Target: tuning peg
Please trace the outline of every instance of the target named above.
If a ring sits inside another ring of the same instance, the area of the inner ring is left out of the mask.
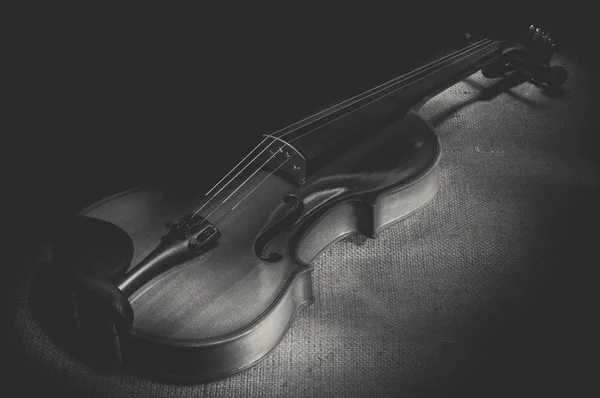
[[[550,44],[551,42],[550,38],[547,34],[543,34],[542,37],[542,41],[543,39],[544,44]]]
[[[535,30],[536,28],[536,26],[532,24],[531,26],[530,24],[529,30],[532,34]]]

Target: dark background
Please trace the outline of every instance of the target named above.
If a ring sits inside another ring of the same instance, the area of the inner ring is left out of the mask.
[[[534,14],[509,12],[492,17],[475,9],[436,14],[404,13],[381,9],[342,10],[327,16],[304,9],[232,9],[222,11],[207,10],[190,21],[180,16],[111,13],[106,19],[101,12],[85,10],[76,17],[49,18],[42,10],[30,11],[25,22],[10,33],[16,54],[14,113],[17,123],[7,135],[8,185],[18,231],[28,219],[34,220],[38,230],[66,212],[72,212],[94,200],[144,182],[156,183],[179,189],[195,189],[215,182],[259,141],[262,134],[273,132],[314,112],[403,73],[431,58],[435,50],[450,46],[461,31],[508,31],[526,28],[533,22],[552,31],[560,45],[587,49],[588,26],[580,21],[585,12],[575,12],[567,19],[563,10],[536,10]]]
[[[593,62],[597,60],[584,10],[540,9],[531,14],[510,9],[500,16],[498,3],[485,7],[450,13],[397,13],[391,10],[372,9],[354,11],[351,16],[341,11],[334,17],[317,16],[306,10],[241,10],[232,6],[231,10],[201,13],[197,19],[182,21],[181,16],[126,14],[114,9],[108,19],[86,10],[73,17],[68,12],[60,18],[49,18],[43,10],[30,10],[23,22],[16,25],[8,37],[17,54],[9,59],[16,69],[10,80],[17,85],[10,111],[17,123],[5,132],[3,145],[7,161],[5,185],[9,232],[16,238],[10,248],[25,254],[32,240],[45,235],[59,217],[105,196],[145,182],[157,183],[172,189],[195,189],[215,182],[259,141],[260,135],[281,128],[336,101],[342,100],[409,70],[437,49],[451,44],[452,38],[467,29],[500,31],[526,27],[534,22],[552,31],[558,44]]]

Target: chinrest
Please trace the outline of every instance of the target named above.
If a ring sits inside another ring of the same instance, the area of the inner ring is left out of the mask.
[[[56,232],[53,244],[53,254],[56,263],[68,273],[75,271],[101,280],[114,282],[126,272],[133,258],[134,246],[132,239],[124,230],[116,225],[106,221],[94,218],[82,216],[73,216],[66,220]]]
[[[133,310],[126,296],[114,284],[127,270],[133,258],[134,246],[132,239],[123,229],[107,221],[83,216],[75,216],[65,220],[55,235],[53,245],[54,260],[69,287],[73,317],[76,329],[85,341],[84,346],[91,353],[90,357],[100,359],[100,363],[121,363],[121,353],[119,332],[130,330],[133,323]]]

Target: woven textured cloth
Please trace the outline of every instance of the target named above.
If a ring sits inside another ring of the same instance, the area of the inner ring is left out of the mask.
[[[598,124],[592,111],[594,93],[589,70],[575,57],[564,53],[556,58],[570,71],[564,93],[550,96],[537,86],[510,78],[499,81],[486,80],[479,72],[437,96],[423,107],[420,113],[436,127],[443,147],[441,190],[431,204],[407,220],[383,231],[374,241],[353,236],[334,245],[316,260],[314,274],[315,303],[302,311],[277,349],[256,367],[224,380],[197,386],[164,385],[127,374],[98,374],[61,350],[33,317],[30,302],[32,276],[51,259],[48,244],[41,245],[29,261],[20,265],[9,303],[9,320],[13,327],[7,341],[30,383],[58,396],[103,397],[307,397],[318,396],[363,397],[396,396],[410,397],[575,396],[587,385],[593,369],[585,359],[591,359],[593,335],[592,276],[600,263],[595,255],[599,235],[597,231],[600,178],[592,144],[597,143]]]

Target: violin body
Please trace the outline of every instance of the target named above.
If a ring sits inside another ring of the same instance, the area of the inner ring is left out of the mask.
[[[67,282],[75,326],[86,347],[94,347],[112,361],[146,377],[173,382],[203,382],[225,377],[255,365],[275,348],[291,326],[298,311],[313,302],[311,262],[330,245],[350,235],[360,234],[373,238],[382,229],[399,222],[432,201],[440,186],[440,144],[434,129],[411,109],[478,70],[491,79],[513,71],[528,75],[535,82],[557,87],[567,79],[565,69],[549,64],[554,44],[545,33],[532,26],[525,44],[482,39],[454,53],[278,131],[264,140],[209,192],[171,198],[156,188],[143,187],[107,198],[87,208],[63,224],[54,241],[54,261]]]
[[[326,246],[357,232],[372,238],[380,230],[405,218],[432,200],[439,188],[440,145],[434,130],[416,114],[410,113],[374,136],[368,144],[337,159],[298,188],[285,179],[274,175],[263,184],[265,195],[251,195],[219,224],[221,236],[218,244],[205,254],[182,263],[146,283],[129,297],[135,319],[131,330],[120,339],[125,366],[148,377],[180,382],[200,382],[224,377],[252,366],[273,350],[291,325],[298,311],[313,301],[310,263]],[[145,257],[164,233],[165,220],[179,218],[196,198],[185,201],[164,200],[162,191],[149,187],[143,187],[108,198],[83,210],[80,215],[109,222],[120,227],[131,237],[133,244],[132,265]],[[291,193],[302,199],[306,207],[303,217],[293,226],[271,240],[268,249],[282,254],[281,260],[274,262],[262,261],[256,253],[256,239],[273,218],[283,196]],[[267,171],[262,171],[253,177],[259,182],[265,178]],[[247,192],[240,190],[235,196],[242,198]]]

